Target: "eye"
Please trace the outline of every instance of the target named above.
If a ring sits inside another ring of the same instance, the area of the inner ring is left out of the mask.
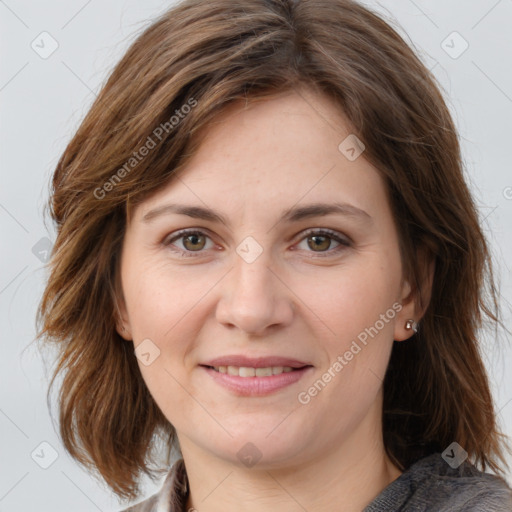
[[[311,229],[305,233],[306,236],[301,239],[301,242],[306,241],[308,249],[309,248],[313,250],[308,252],[321,253],[314,257],[323,257],[335,254],[351,246],[350,240],[341,236],[336,232],[325,229]],[[333,240],[339,245],[330,251],[332,240]],[[326,254],[320,254],[322,253],[328,253]]]
[[[323,257],[338,253],[346,248],[351,246],[350,240],[342,237],[337,232],[325,229],[311,229],[305,233],[301,241],[307,241],[307,246],[313,250],[308,252],[320,253],[314,257]],[[202,231],[194,229],[185,229],[177,232],[170,238],[166,239],[163,243],[167,247],[185,257],[193,257],[197,253],[204,252],[203,249],[211,249],[213,246],[207,247],[206,241],[211,240],[209,236]],[[339,244],[331,251],[332,240]],[[183,247],[176,246],[173,242],[180,241]]]
[[[200,252],[206,247],[206,239],[209,239],[208,235],[201,231],[197,230],[192,230],[182,230],[178,232],[171,238],[163,242],[165,246],[167,246],[172,250],[179,253],[184,257],[192,256],[196,253]],[[182,248],[173,246],[174,242],[181,239]]]

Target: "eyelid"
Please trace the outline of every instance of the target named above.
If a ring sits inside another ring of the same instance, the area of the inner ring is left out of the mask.
[[[319,228],[309,228],[299,233],[300,238],[299,241],[300,241],[307,236],[311,234],[320,234],[327,235],[335,239],[338,239],[339,243],[344,243],[348,245],[353,243],[352,239],[347,235],[341,232],[327,228],[317,227]]]
[[[198,255],[206,251],[203,250],[199,251],[186,251],[182,249],[178,248],[169,248],[171,247],[174,242],[181,239],[188,235],[192,235],[194,234],[206,236],[208,238],[213,242],[212,237],[208,229],[204,228],[185,228],[169,234],[164,237],[162,244],[167,247],[172,251],[178,253],[183,256],[193,256]]]
[[[296,237],[300,237],[294,245],[296,245],[301,242],[310,235],[326,236],[337,242],[339,246],[331,250],[317,252],[313,251],[307,251],[314,255],[313,257],[328,257],[337,254],[340,250],[352,247],[353,241],[346,234],[327,228],[309,228],[300,232]],[[208,238],[213,242],[212,236],[207,228],[185,228],[166,235],[162,242],[164,246],[171,247],[174,242],[188,235],[202,235]],[[200,255],[206,251],[202,250],[196,251],[187,251],[177,248],[169,249],[186,257]]]

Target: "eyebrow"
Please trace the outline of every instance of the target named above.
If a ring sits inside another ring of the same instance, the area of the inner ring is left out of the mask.
[[[313,217],[325,216],[331,214],[337,214],[363,221],[369,224],[373,224],[373,219],[366,211],[347,203],[314,203],[305,206],[293,207],[287,210],[283,211],[279,222],[286,222],[290,223]],[[194,206],[175,204],[166,204],[149,211],[143,216],[142,221],[147,224],[161,215],[176,214],[185,215],[197,219],[220,223],[228,227],[230,226],[230,221],[223,215],[215,210],[198,206]]]

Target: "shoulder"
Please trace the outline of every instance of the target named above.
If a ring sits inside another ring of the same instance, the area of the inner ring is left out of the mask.
[[[436,476],[431,482],[424,486],[423,498],[427,498],[429,494],[437,498],[430,498],[439,508],[439,512],[450,511],[473,512],[512,512],[512,491],[505,481],[493,475],[480,472],[480,474],[474,474],[467,476]],[[418,497],[422,496],[420,491]]]
[[[465,502],[460,510],[464,512],[478,512],[482,511],[491,512],[508,512],[512,511],[512,491],[507,486],[494,489],[481,489]]]
[[[434,510],[438,512],[482,512],[512,512],[512,491],[504,480],[494,475],[480,471],[468,461],[463,462],[458,468],[452,468],[445,462],[440,453],[436,453],[419,460],[415,463],[378,495],[376,499],[365,508],[365,512],[383,512],[387,511],[420,512]]]

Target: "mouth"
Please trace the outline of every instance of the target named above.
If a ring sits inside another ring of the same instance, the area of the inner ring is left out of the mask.
[[[220,366],[200,365],[211,379],[217,384],[238,396],[263,396],[278,392],[283,389],[296,383],[313,370],[313,365],[307,365],[300,367],[288,367],[284,366],[262,367],[257,368],[253,367]]]
[[[247,378],[254,377],[268,377],[301,370],[308,367],[312,365],[305,365],[301,367],[278,366],[266,367],[249,367],[227,366],[218,366],[200,365],[219,373]]]

